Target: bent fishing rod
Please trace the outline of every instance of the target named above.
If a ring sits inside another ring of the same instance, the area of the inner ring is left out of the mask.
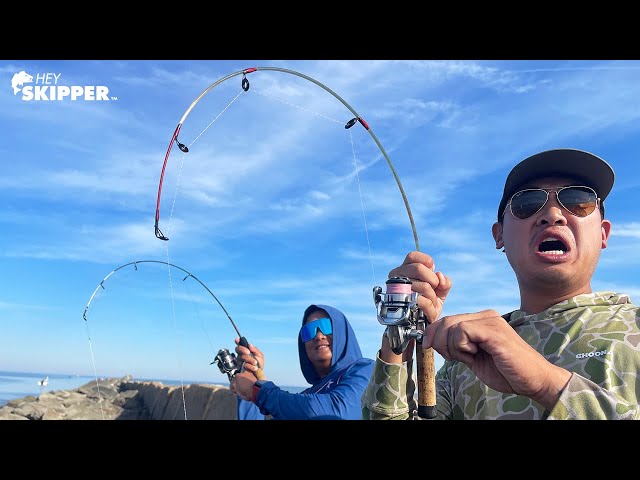
[[[249,342],[240,332],[236,324],[225,307],[214,293],[198,278],[194,274],[179,266],[169,262],[154,260],[140,260],[127,263],[116,268],[109,273],[98,285],[91,296],[83,312],[83,318],[87,323],[87,313],[93,300],[100,288],[105,289],[104,284],[110,277],[118,271],[128,266],[133,265],[135,270],[138,271],[138,264],[149,263],[156,263],[173,267],[187,274],[182,280],[185,281],[189,278],[196,280],[214,299],[224,312],[235,330],[239,338],[239,344],[249,349]],[[259,379],[264,379],[264,373],[260,367],[254,374]],[[220,351],[216,357],[217,359],[220,355]]]
[[[330,94],[343,104],[354,116],[345,124],[344,128],[349,129],[357,123],[361,124],[373,139],[386,161],[393,175],[402,197],[411,226],[416,250],[420,251],[419,240],[408,200],[401,182],[393,165],[386,151],[366,121],[359,115],[355,109],[335,92],[319,81],[309,76],[299,72],[279,67],[251,67],[231,73],[219,79],[209,86],[192,102],[184,113],[173,133],[165,156],[160,176],[157,199],[155,218],[155,234],[158,239],[165,241],[170,239],[162,233],[159,227],[162,186],[167,164],[174,142],[184,154],[189,153],[189,147],[178,140],[178,135],[188,116],[202,98],[217,86],[230,79],[242,75],[241,86],[244,92],[250,91],[250,83],[246,75],[259,71],[279,72],[296,76],[306,80],[318,86]],[[403,311],[416,312],[411,314],[405,313],[401,324],[393,324],[397,319],[393,317],[389,319],[382,318],[378,308],[378,319],[380,323],[387,326],[385,332],[389,332],[396,340],[397,348],[407,348],[404,338],[408,335],[405,323],[410,322],[409,331],[416,340],[416,354],[418,385],[418,414],[424,418],[436,418],[436,402],[434,352],[432,348],[423,349],[421,343],[423,337],[415,332],[423,332],[425,327],[424,316],[418,314],[417,307],[411,303],[415,300],[417,306],[417,296],[413,301],[408,294],[403,293]],[[380,303],[384,304],[384,296],[376,304]],[[384,308],[385,313],[393,310]]]

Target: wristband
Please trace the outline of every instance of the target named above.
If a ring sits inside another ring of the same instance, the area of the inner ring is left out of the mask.
[[[257,397],[260,389],[265,382],[264,380],[257,380],[254,384],[252,388],[253,389],[251,401],[255,404],[257,401]]]

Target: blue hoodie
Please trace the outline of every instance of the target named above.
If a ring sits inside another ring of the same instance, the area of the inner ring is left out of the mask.
[[[312,386],[300,393],[291,393],[281,389],[272,382],[268,381],[261,386],[255,404],[238,398],[238,420],[264,420],[264,415],[270,415],[276,420],[341,419],[359,420],[362,416],[361,405],[361,397],[373,373],[374,361],[363,357],[353,329],[342,312],[328,305],[312,305],[305,311],[307,315],[318,309],[323,309],[328,313],[332,323],[333,336],[332,351],[332,364],[329,374],[323,378],[319,377],[307,356],[304,343],[298,333],[298,345],[300,368],[306,380]]]

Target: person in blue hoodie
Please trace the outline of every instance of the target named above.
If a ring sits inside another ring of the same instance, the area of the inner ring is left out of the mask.
[[[277,420],[339,419],[360,420],[362,416],[361,398],[373,372],[374,360],[363,357],[353,329],[342,312],[328,305],[310,305],[304,312],[301,329],[298,334],[298,345],[300,368],[306,380],[311,386],[300,393],[291,393],[280,388],[272,381],[258,380],[253,373],[264,366],[264,354],[252,344],[249,349],[236,345],[236,353],[244,363],[244,369],[234,377],[230,387],[238,396],[238,420],[263,420],[268,415]]]

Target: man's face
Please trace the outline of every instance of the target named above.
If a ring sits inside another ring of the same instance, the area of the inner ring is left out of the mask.
[[[326,375],[331,366],[332,354],[332,347],[333,335],[324,335],[319,328],[317,330],[316,337],[304,343],[307,356],[317,371],[320,375]],[[325,310],[316,310],[307,317],[305,324],[321,318],[330,318]]]
[[[520,286],[540,292],[558,293],[558,287],[565,291],[577,290],[589,284],[598,261],[601,249],[606,248],[611,226],[609,220],[602,220],[599,208],[585,217],[574,216],[560,205],[554,192],[550,192],[548,201],[540,211],[525,219],[514,218],[507,206],[502,225],[496,223],[493,227],[493,233],[497,248],[504,248],[508,259],[518,279]],[[554,189],[570,185],[583,185],[580,181],[571,178],[557,177],[545,177],[529,183],[520,188],[537,188]]]

